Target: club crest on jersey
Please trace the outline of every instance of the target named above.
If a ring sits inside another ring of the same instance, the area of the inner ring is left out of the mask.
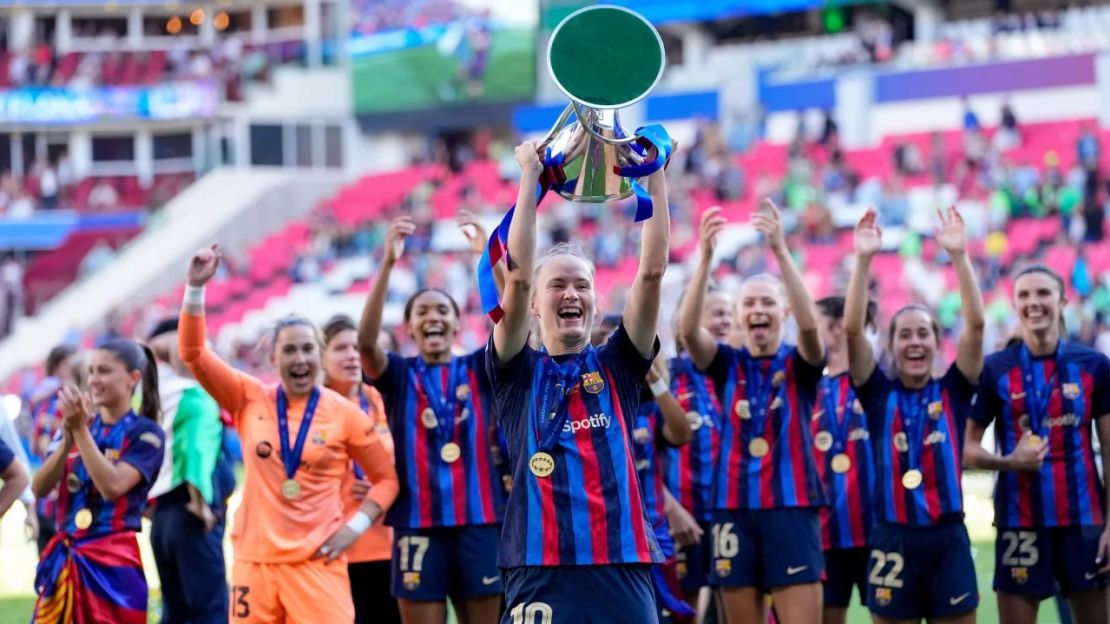
[[[1013,567],[1011,570],[1011,578],[1019,585],[1025,585],[1029,579],[1028,567]]]
[[[469,398],[471,393],[470,389],[468,385],[463,384],[456,387],[455,394],[457,401],[464,401]]]
[[[593,371],[584,373],[581,377],[582,381],[582,386],[586,392],[593,394],[599,394],[604,388],[604,382],[599,372]]]
[[[650,430],[645,427],[638,427],[633,430],[633,438],[636,443],[643,444],[649,441],[650,437]]]
[[[943,412],[943,402],[939,401],[935,401],[928,404],[928,414],[932,419],[937,420]]]
[[[106,458],[110,461],[118,461],[120,457],[120,449],[105,449],[104,454]]]
[[[1080,395],[1080,389],[1079,384],[1075,383],[1063,383],[1063,395],[1068,399],[1072,400],[1077,399]]]
[[[720,577],[726,577],[732,572],[731,559],[718,559],[715,563],[715,572]]]
[[[404,572],[402,582],[405,589],[412,591],[416,589],[420,586],[420,572]]]
[[[882,606],[886,606],[890,604],[892,600],[892,588],[875,588],[875,595],[876,603]]]
[[[327,437],[324,431],[318,430],[313,433],[312,438],[312,442],[317,445],[324,445],[327,441]]]

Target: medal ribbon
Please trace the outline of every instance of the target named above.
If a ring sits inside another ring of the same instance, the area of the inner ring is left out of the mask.
[[[773,387],[773,380],[776,373],[785,370],[785,362],[788,350],[785,344],[780,344],[780,348],[771,362],[767,375],[764,375],[763,368],[764,359],[751,356],[749,351],[745,361],[745,377],[747,384],[746,392],[750,404],[751,420],[751,436],[756,437],[762,437],[765,431],[767,422],[770,418],[770,405],[773,396],[778,396],[780,390]]]
[[[287,479],[293,479],[299,466],[308,432],[321,394],[318,387],[314,387],[308,399],[293,448],[290,450],[289,439],[288,412],[288,401],[283,387],[279,386],[277,390],[277,415],[281,455]]]
[[[593,356],[593,347],[588,345],[585,351],[574,356],[562,365],[546,353],[546,349],[542,349],[544,373],[541,408],[539,412],[540,424],[537,428],[537,433],[542,426],[542,433],[539,438],[539,451],[550,453],[569,417],[569,396],[575,387],[586,364]],[[547,419],[547,424],[543,426],[544,419]]]
[[[1061,359],[1064,343],[1062,339],[1058,341],[1054,357],[1056,365],[1052,375],[1046,382],[1042,382],[1042,376],[1038,367],[1034,364],[1032,355],[1025,344],[1021,344],[1020,353],[1022,373],[1026,381],[1026,390],[1033,400],[1026,402],[1031,434],[1042,435],[1042,427],[1049,414],[1049,408],[1052,392],[1057,386],[1061,368],[1064,364]]]
[[[902,420],[903,430],[906,434],[907,442],[907,460],[908,470],[921,470],[921,458],[927,428],[926,424],[928,417],[926,412],[928,405],[941,400],[939,389],[941,385],[931,379],[926,388],[919,391],[910,391],[903,387],[899,388],[897,394],[898,410]]]
[[[828,429],[833,438],[834,444],[831,452],[843,451],[848,441],[847,437],[850,427],[851,414],[849,405],[845,404],[843,418],[839,418],[837,411],[846,393],[843,388],[845,377],[830,378],[826,377],[821,380],[822,401],[826,416]]]
[[[458,358],[452,357],[448,365],[447,386],[446,392],[442,386],[438,367],[429,367],[419,355],[415,360],[414,367],[427,401],[436,416],[437,424],[433,432],[435,438],[440,447],[453,439],[456,410],[458,406],[458,402],[454,392],[459,385],[460,373],[463,369]]]

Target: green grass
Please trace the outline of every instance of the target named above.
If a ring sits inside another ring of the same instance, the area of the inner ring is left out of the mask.
[[[419,47],[365,56],[352,59],[354,106],[357,113],[366,114],[418,110],[464,102],[469,99],[463,91],[453,97],[444,91],[444,85],[451,85],[464,91],[457,78],[457,64],[454,56],[442,56],[433,44]],[[501,101],[528,98],[533,94],[535,83],[535,32],[527,29],[497,30],[493,36],[487,68],[484,75],[482,94],[476,101]]]
[[[34,605],[35,598],[32,596],[9,596],[5,597],[0,597],[0,624],[27,624],[31,615]]]

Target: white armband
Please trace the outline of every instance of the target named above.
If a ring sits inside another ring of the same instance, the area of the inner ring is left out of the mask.
[[[669,387],[665,381],[661,379],[657,379],[656,381],[650,383],[649,387],[654,397],[659,397],[665,394],[669,391]]]
[[[205,287],[203,286],[198,287],[187,285],[184,292],[183,303],[187,305],[194,305],[203,307],[205,302],[204,294],[205,292]]]
[[[369,516],[366,512],[359,510],[350,518],[346,524],[346,527],[361,536],[373,524]]]

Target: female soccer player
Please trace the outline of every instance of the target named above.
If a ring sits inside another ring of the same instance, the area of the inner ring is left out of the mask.
[[[390,594],[391,553],[392,531],[379,520],[347,550],[348,570],[356,615],[356,624],[379,622],[383,624],[400,624],[401,620],[396,600]],[[367,416],[389,454],[393,454],[393,443],[380,394],[372,387],[363,387],[360,358],[357,343],[357,328],[353,320],[340,314],[328,321],[323,327],[324,349],[322,360],[326,386],[358,405]],[[371,488],[363,470],[354,461],[341,486],[345,515],[357,513]],[[390,340],[390,335],[382,331],[378,340]]]
[[[821,511],[822,540],[826,571],[823,583],[824,624],[845,624],[853,587],[858,587],[861,600],[866,605],[868,561],[867,542],[871,526],[872,490],[875,468],[867,422],[849,379],[847,341],[843,321],[845,302],[843,297],[833,296],[816,301],[822,338],[828,348],[826,373],[820,382],[817,402],[811,424],[819,472],[831,505]],[[869,305],[866,324],[871,325],[874,306]]]
[[[394,530],[392,592],[399,599],[402,616],[407,624],[440,624],[446,616],[446,600],[449,596],[462,624],[478,624],[496,621],[501,603],[502,584],[496,561],[500,523],[504,510],[504,491],[492,456],[495,437],[489,381],[483,365],[484,349],[458,357],[451,352],[461,321],[458,305],[447,293],[437,289],[421,289],[406,302],[403,316],[406,329],[421,353],[408,359],[382,349],[378,340],[391,272],[403,254],[405,240],[416,228],[409,216],[395,219],[389,228],[381,268],[368,297],[359,329],[359,343],[364,374],[382,394],[395,445],[396,462],[401,481],[400,496],[385,520]]]
[[[501,623],[545,622],[567,624],[590,621],[637,624],[658,622],[648,565],[664,561],[645,513],[631,445],[631,434],[644,380],[658,349],[656,330],[661,285],[668,258],[669,220],[663,169],[649,176],[649,191],[654,204],[654,216],[644,222],[639,266],[630,290],[620,326],[603,346],[595,348],[588,344],[597,309],[593,266],[577,248],[560,245],[536,262],[536,186],[543,167],[537,155],[538,144],[528,140],[516,148],[516,158],[522,169],[518,198],[507,241],[510,256],[501,305],[505,317],[495,326],[487,354],[487,364],[493,383],[498,422],[507,439],[513,474],[498,563],[505,571],[507,611]],[[528,346],[530,317],[538,319],[540,350]]]
[[[57,408],[58,392],[64,385],[77,382],[76,376],[82,367],[77,349],[70,345],[58,345],[51,349],[44,363],[45,376],[35,388],[30,400],[33,430],[31,442],[31,451],[39,460],[44,460],[48,457],[51,444],[58,430],[62,428],[60,415]],[[56,532],[55,524],[57,495],[56,491],[51,491],[47,496],[38,498],[35,503],[38,529],[36,539],[40,556]]]
[[[291,317],[277,323],[272,333],[271,360],[280,376],[280,383],[271,386],[234,369],[205,346],[204,286],[216,272],[221,258],[214,246],[198,251],[191,260],[179,327],[180,355],[203,388],[230,414],[243,442],[246,478],[232,536],[234,555],[230,616],[233,621],[296,622],[352,622],[355,616],[344,553],[395,499],[398,486],[392,461],[382,441],[359,408],[334,391],[317,386],[322,344],[315,326],[303,318]],[[345,515],[340,486],[354,458],[374,485],[354,516]],[[343,565],[327,565],[338,558]]]
[[[0,481],[3,481],[3,485],[0,489],[0,518],[3,517],[27,486],[28,480],[26,469],[16,458],[15,452],[0,440]]]
[[[1110,528],[1106,516],[1106,493],[1098,472],[1092,447],[1092,426],[1097,427],[1102,449],[1103,466],[1110,466],[1110,362],[1106,355],[1069,340],[1062,333],[1065,290],[1062,277],[1044,265],[1033,265],[1018,273],[1014,281],[1014,306],[1021,324],[1021,338],[987,358],[979,385],[981,389],[968,424],[964,456],[968,466],[1000,471],[995,493],[996,555],[994,584],[1001,622],[1031,624],[1036,621],[1039,602],[1054,595],[1057,584],[1065,595],[1077,624],[1101,624],[1110,620],[1107,610],[1107,587],[1110,583]],[[999,457],[986,451],[982,445],[985,428],[993,422]]]
[[[895,368],[892,379],[879,368],[865,334],[865,324],[870,261],[882,244],[875,211],[870,209],[855,226],[855,265],[846,297],[845,330],[848,339],[849,373],[868,420],[876,467],[873,496],[876,524],[871,528],[868,606],[876,622],[916,622],[973,623],[978,602],[977,586],[967,531],[963,521],[961,482],[961,446],[963,431],[983,362],[982,344],[985,321],[981,293],[966,250],[966,235],[962,217],[951,207],[940,219],[935,235],[938,246],[949,254],[957,272],[964,321],[955,361],[940,380],[933,377],[933,359],[940,346],[941,333],[929,309],[916,305],[905,306],[892,316],[887,340]]]
[[[671,392],[688,418],[692,432],[691,443],[678,447],[666,446],[663,467],[666,491],[674,497],[667,506],[667,519],[674,536],[677,563],[676,570],[687,603],[698,608],[701,588],[709,586],[710,539],[712,516],[712,491],[718,458],[722,412],[712,380],[696,368],[687,353],[678,329],[681,312],[681,308],[674,314],[677,355],[670,362]],[[701,325],[719,342],[727,342],[732,333],[736,311],[735,303],[728,293],[710,288],[700,315]]]
[[[36,474],[32,485],[36,497],[43,497],[58,486],[57,533],[43,552],[34,581],[39,596],[32,619],[36,623],[70,622],[77,624],[112,622],[141,624],[147,621],[147,586],[135,533],[140,530],[148,492],[162,465],[165,435],[158,423],[160,413],[157,366],[150,349],[132,340],[116,339],[99,346],[91,356],[88,382],[91,399],[70,385],[60,390],[58,407],[63,419],[63,438]],[[131,407],[136,388],[141,388],[142,401],[137,415]]]
[[[765,238],[779,265],[783,280],[761,275],[747,280],[741,290],[739,320],[744,329],[746,346],[738,350],[720,342],[699,324],[717,235],[726,222],[716,212],[706,215],[701,224],[700,259],[682,310],[682,338],[694,364],[712,379],[722,407],[721,442],[713,503],[715,514],[712,535],[714,562],[712,580],[720,589],[721,606],[728,622],[764,622],[764,590],[771,590],[780,624],[818,622],[821,616],[821,578],[823,566],[818,509],[827,501],[818,477],[809,423],[824,362],[824,348],[818,328],[812,300],[787,249],[778,208],[769,200],[752,218],[752,224]],[[797,347],[782,342],[782,327],[788,313],[794,314],[798,329]]]

